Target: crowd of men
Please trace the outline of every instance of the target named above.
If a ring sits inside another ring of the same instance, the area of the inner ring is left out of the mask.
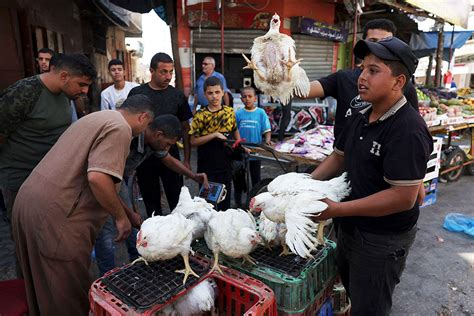
[[[143,219],[134,209],[130,196],[131,178],[136,174],[147,215],[162,215],[160,181],[170,209],[176,207],[184,175],[205,186],[208,180],[226,184],[229,192],[227,198],[216,206],[223,211],[229,208],[233,176],[231,164],[233,153],[226,141],[230,138],[237,140],[243,135],[248,141],[272,144],[270,126],[264,111],[255,107],[257,92],[250,87],[240,89],[244,108],[236,112],[229,105],[229,91],[223,75],[215,71],[215,60],[209,56],[202,61],[203,73],[196,81],[194,109],[190,108],[183,92],[170,85],[174,70],[174,60],[165,53],[155,53],[150,63],[151,80],[141,86],[125,80],[124,63],[116,59],[109,61],[108,68],[113,84],[101,92],[100,111],[85,115],[77,106],[78,100],[85,95],[96,76],[95,68],[87,57],[81,54],[57,54],[46,48],[38,52],[38,75],[20,80],[0,93],[0,183],[16,251],[18,276],[24,278],[30,315],[85,315],[88,310],[89,269],[94,246],[100,275],[115,267],[114,242],[126,241],[130,261],[138,256],[135,246],[137,230]],[[409,249],[415,237],[419,210],[417,201],[423,198],[421,182],[432,146],[431,138],[424,122],[415,111],[417,99],[410,81],[418,61],[407,45],[395,37],[396,27],[389,20],[374,20],[364,27],[364,39],[355,46],[354,54],[362,60],[362,65],[353,70],[344,70],[312,82],[310,97],[334,96],[338,101],[335,131],[335,152],[312,173],[313,179],[328,179],[346,169],[352,186],[352,193],[346,201],[338,203],[327,201],[329,208],[319,219],[334,218],[338,226],[338,266],[343,282],[351,297],[354,315],[386,315],[390,311],[392,294],[402,272]],[[260,179],[260,162],[253,161],[251,165],[252,185]],[[197,146],[197,174],[191,168],[191,146]],[[237,206],[241,206],[241,188],[236,185],[235,195]],[[179,139],[183,143],[183,160],[176,144]]]

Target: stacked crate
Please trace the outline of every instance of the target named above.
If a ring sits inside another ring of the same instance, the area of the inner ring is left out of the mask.
[[[234,259],[222,256],[222,264],[231,268],[239,271],[261,281],[270,287],[274,293],[278,309],[279,315],[315,315],[327,299],[331,295],[336,273],[335,250],[336,244],[330,240],[326,240],[326,246],[318,246],[318,251],[313,254],[314,258],[308,259],[304,259],[295,255],[279,256],[282,248],[277,248],[270,250],[264,247],[259,247],[251,253],[252,258],[258,263],[256,265],[246,264],[242,264],[242,259]],[[206,247],[205,243],[201,242],[192,247],[200,254],[209,259],[212,255],[210,250]]]
[[[424,186],[426,195],[422,205],[422,207],[434,204],[437,198],[437,187],[440,168],[440,163],[443,137],[433,137],[433,151],[427,164],[427,169],[425,177],[423,181]]]
[[[195,258],[191,262],[191,268],[201,276],[199,280],[193,277],[188,278],[186,285],[182,284],[183,275],[173,272],[183,264],[176,259],[151,263],[149,266],[142,263],[114,269],[93,283],[89,292],[91,314],[97,316],[154,315],[167,306],[175,301],[200,282],[208,278],[213,278],[218,286],[216,302],[217,315],[237,315],[256,316],[260,315],[273,316],[277,315],[275,300],[272,290],[260,281],[229,268],[223,267],[224,276],[218,273],[209,273],[209,261],[201,258]]]

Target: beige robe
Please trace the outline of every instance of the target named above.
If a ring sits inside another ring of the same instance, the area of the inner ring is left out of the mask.
[[[89,307],[88,300],[88,290],[91,284],[89,270],[91,254],[96,235],[107,218],[108,214],[98,203],[91,191],[87,177],[88,171],[98,171],[110,175],[117,184],[121,180],[132,136],[131,128],[120,113],[116,111],[101,111],[89,115],[74,123],[60,138],[23,184],[18,193],[13,210],[12,231],[21,267],[24,275],[30,315],[87,315]]]

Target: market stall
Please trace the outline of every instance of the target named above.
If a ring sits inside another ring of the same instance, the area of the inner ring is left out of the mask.
[[[472,130],[474,126],[474,99],[468,88],[458,89],[458,94],[441,89],[424,89],[418,90],[419,106],[420,113],[425,120],[433,136],[437,136],[443,138],[443,145],[441,157],[440,176],[447,181],[456,181],[463,173],[465,168],[471,176],[474,174],[473,145]]]

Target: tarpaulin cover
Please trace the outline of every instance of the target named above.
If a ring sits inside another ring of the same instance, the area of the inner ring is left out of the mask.
[[[427,12],[432,13],[446,21],[464,28],[467,28],[469,18],[469,14],[471,11],[471,0],[406,0],[406,2],[414,6],[422,9]]]
[[[412,33],[409,44],[415,55],[419,58],[427,56],[434,54],[437,48],[438,44],[438,32],[423,32],[418,34]],[[455,31],[452,46],[453,49],[461,48],[472,35],[473,31]],[[451,42],[452,32],[444,31],[443,60],[449,61]]]

